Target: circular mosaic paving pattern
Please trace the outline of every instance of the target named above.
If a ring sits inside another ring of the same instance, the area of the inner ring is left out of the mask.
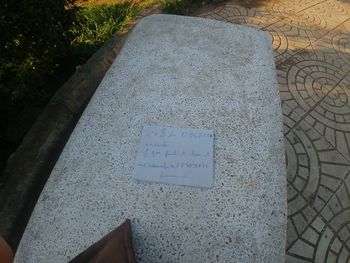
[[[286,262],[350,262],[350,178],[350,151],[350,24],[349,20],[350,2],[333,0],[274,0],[248,1],[231,0],[196,15],[232,23],[246,25],[263,30],[270,34],[277,68],[283,107],[288,190],[288,226]]]

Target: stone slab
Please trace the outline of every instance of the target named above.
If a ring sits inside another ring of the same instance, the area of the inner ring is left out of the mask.
[[[136,27],[96,91],[65,147],[40,197],[24,234],[16,255],[15,262],[65,262],[128,218],[132,221],[135,253],[139,262],[284,262],[286,230],[286,183],[281,111],[270,39],[264,32],[250,28],[206,19],[164,15],[154,15],[143,19]],[[133,180],[132,176],[139,138],[144,125],[198,128],[215,130],[214,161],[215,183],[213,188],[207,189],[173,185],[147,184]]]

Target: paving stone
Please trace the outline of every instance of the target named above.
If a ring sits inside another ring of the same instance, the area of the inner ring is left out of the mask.
[[[287,162],[287,175],[288,181],[293,187],[299,193],[307,200],[310,205],[319,199],[326,202],[350,170],[349,162],[339,153],[335,149],[332,145],[319,134],[311,139],[307,134],[317,135],[312,127],[302,120],[298,125],[287,133],[285,139]],[[290,202],[290,210],[293,208],[291,200]]]
[[[292,14],[309,8],[322,2],[321,0],[280,0],[278,1],[266,1],[267,8],[272,12],[275,14],[287,14],[292,13]]]
[[[325,0],[280,0],[278,1],[256,1],[250,8],[238,1],[228,1],[224,6],[228,7],[224,12],[214,8],[210,10],[221,20],[257,27],[270,33],[273,46],[282,103],[287,164],[288,196],[288,211],[287,262],[350,262],[349,246],[350,242],[349,212],[350,196],[349,192],[350,130],[350,7],[349,1]]]
[[[311,261],[308,260],[302,260],[304,259],[293,257],[295,256],[286,255],[286,262],[291,263],[306,263]]]
[[[312,259],[314,251],[314,246],[310,245],[309,243],[302,239],[299,239],[289,250],[289,254],[294,254],[299,253],[297,254],[301,257],[309,260]]]

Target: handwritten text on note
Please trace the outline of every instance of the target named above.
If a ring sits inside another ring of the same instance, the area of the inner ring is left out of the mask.
[[[137,180],[147,181],[203,187],[212,187],[214,183],[213,168],[213,143],[214,135],[212,130],[162,127],[154,126],[145,126],[143,129],[135,163],[134,178]]]

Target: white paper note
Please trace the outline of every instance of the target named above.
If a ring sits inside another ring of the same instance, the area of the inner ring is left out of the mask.
[[[164,183],[202,187],[213,187],[214,183],[213,166],[213,143],[214,135],[212,130],[162,127],[152,126],[145,126],[143,129],[135,163],[134,178],[138,180]]]

